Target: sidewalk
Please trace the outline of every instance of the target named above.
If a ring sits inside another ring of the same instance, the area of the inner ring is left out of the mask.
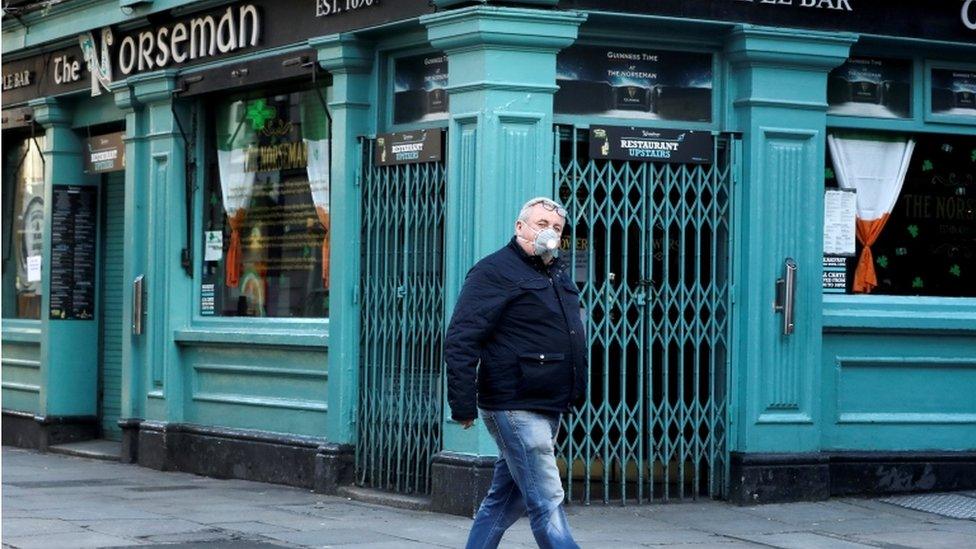
[[[136,466],[2,447],[2,541],[4,547],[33,548],[164,546],[172,548],[249,549],[284,547],[405,548],[463,546],[471,520],[460,517],[387,508],[311,493],[306,490],[237,480],[219,480],[180,473],[164,473]],[[827,502],[738,507],[719,502],[634,506],[569,506],[568,511],[577,540],[584,548],[681,547],[686,549],[757,547],[818,548],[884,547],[951,548],[976,547],[976,519],[966,520],[911,510],[878,500],[838,499]],[[967,505],[976,511],[976,491],[920,501],[941,504],[944,509],[968,516]],[[525,519],[507,533],[501,547],[536,547]]]

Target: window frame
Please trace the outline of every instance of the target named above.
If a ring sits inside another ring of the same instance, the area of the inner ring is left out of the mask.
[[[976,297],[967,297],[834,294],[822,292],[823,332],[832,333],[861,332],[946,333],[976,333]],[[952,116],[939,115],[932,117],[930,111],[930,89],[931,67],[976,69],[973,64],[952,60],[965,55],[962,51],[921,51],[908,45],[873,42],[869,39],[867,43],[853,47],[849,57],[883,57],[897,59],[913,59],[912,104],[911,117],[900,119],[873,118],[827,114],[824,138],[835,130],[925,135],[957,135],[976,136],[976,125],[966,119],[960,120]]]
[[[213,138],[211,109],[222,97],[217,94],[206,94],[195,99],[197,108],[193,111],[198,118],[193,155],[198,161],[194,175],[195,187],[200,191],[194,193],[193,204],[194,233],[192,243],[194,251],[193,280],[189,306],[191,310],[189,327],[176,330],[174,335],[177,342],[190,343],[264,344],[322,348],[328,346],[330,316],[320,317],[262,317],[203,315],[200,307],[202,291],[205,244],[203,235],[205,226],[204,211],[209,165],[213,161],[214,147],[210,147],[208,139]],[[240,90],[241,94],[255,93],[267,95],[286,91],[290,93],[312,90],[312,81],[303,79],[271,86],[262,86]],[[331,85],[321,84],[324,100],[329,103],[333,89]]]

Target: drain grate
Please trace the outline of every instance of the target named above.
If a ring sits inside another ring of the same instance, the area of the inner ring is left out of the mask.
[[[951,518],[976,520],[976,497],[958,494],[933,494],[929,495],[906,496],[886,498],[880,501],[906,508],[940,515]]]

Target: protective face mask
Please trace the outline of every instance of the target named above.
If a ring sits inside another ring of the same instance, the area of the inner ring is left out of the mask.
[[[533,244],[535,255],[539,256],[548,261],[550,259],[558,256],[559,246],[559,236],[554,229],[550,227],[540,230],[527,226],[536,234],[535,239],[531,241],[520,236],[524,240]]]

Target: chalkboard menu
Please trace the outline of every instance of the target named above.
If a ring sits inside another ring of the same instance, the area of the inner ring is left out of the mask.
[[[92,319],[94,314],[97,204],[97,187],[88,186],[54,185],[52,192],[50,286],[50,319]]]

